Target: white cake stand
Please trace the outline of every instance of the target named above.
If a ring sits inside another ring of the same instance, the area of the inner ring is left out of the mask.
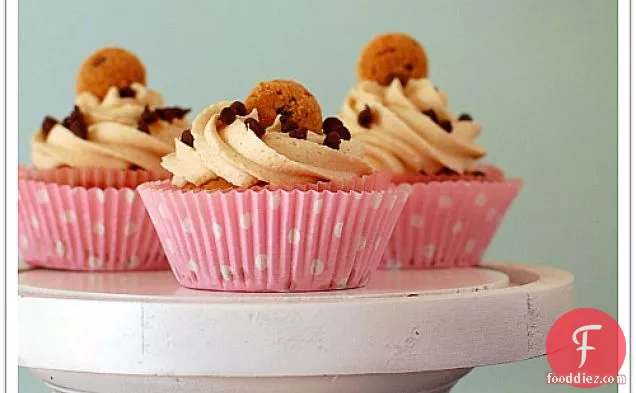
[[[573,276],[568,272],[544,266],[495,264],[477,268],[447,270],[379,272],[365,289],[322,293],[253,295],[204,292],[180,288],[169,272],[129,273],[76,273],[34,270],[19,272],[19,362],[48,384],[53,392],[76,393],[248,393],[401,393],[446,392],[473,367],[527,359],[544,354],[546,335],[553,322],[573,306]]]

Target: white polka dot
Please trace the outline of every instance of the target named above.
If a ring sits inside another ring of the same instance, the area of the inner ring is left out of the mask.
[[[280,197],[278,194],[275,194],[271,195],[268,201],[268,205],[271,210],[273,210],[277,209],[280,205]]]
[[[395,259],[393,260],[388,260],[386,264],[386,268],[390,270],[398,270],[401,268],[402,264],[400,260]]]
[[[452,200],[448,195],[441,195],[438,201],[438,207],[443,209],[448,208],[451,206],[452,206],[453,201]]]
[[[38,191],[36,197],[38,203],[41,204],[48,204],[50,200],[49,195],[46,189],[42,189]]]
[[[124,230],[125,236],[129,236],[135,233],[136,233],[137,229],[135,224],[131,223],[127,223]]]
[[[362,251],[365,249],[367,241],[366,237],[361,237],[358,242],[357,249],[358,251]]]
[[[62,218],[63,222],[68,223],[66,224],[71,223],[76,221],[76,216],[74,212],[70,210],[66,210],[62,215]]]
[[[300,242],[301,236],[300,231],[296,228],[294,228],[290,230],[288,234],[288,239],[289,243],[293,244],[297,244]]]
[[[63,257],[65,254],[66,248],[63,242],[58,240],[55,245],[55,252],[58,257]]]
[[[461,232],[463,229],[463,224],[461,221],[457,221],[453,226],[451,230],[453,234],[457,234]]]
[[[248,229],[252,226],[252,218],[251,213],[247,212],[242,215],[240,219],[240,225],[243,229],[247,230]]]
[[[162,203],[162,204],[159,205],[158,208],[159,213],[162,218],[166,219],[170,216],[169,211],[169,210],[166,205]]]
[[[218,239],[222,236],[223,232],[223,228],[216,222],[212,224],[213,233],[216,239]]]
[[[267,255],[263,254],[260,254],[256,256],[255,261],[255,266],[257,270],[262,271],[267,269],[268,265],[268,259]]]
[[[93,269],[102,267],[103,266],[103,262],[99,257],[95,256],[90,256],[88,259],[88,263],[89,267]]]
[[[321,211],[323,203],[322,199],[318,199],[314,201],[312,210],[314,214],[318,214]]]
[[[336,289],[344,289],[347,287],[348,277],[342,277],[336,284]]]
[[[378,250],[381,244],[381,239],[377,238],[375,242],[374,247],[375,250]]]
[[[128,258],[127,263],[127,267],[130,269],[135,269],[139,264],[139,260],[137,256],[132,256]]]
[[[232,280],[234,275],[230,267],[226,265],[222,265],[220,269],[221,273],[222,276],[225,281],[230,281]]]
[[[497,212],[498,211],[494,208],[491,208],[487,213],[486,217],[486,221],[492,221],[495,216],[496,216]]]
[[[194,232],[192,220],[190,218],[186,218],[182,220],[182,230],[187,233],[192,233]]]
[[[35,216],[32,216],[31,219],[31,223],[34,229],[39,229],[40,226],[39,221]]]
[[[396,203],[398,198],[398,194],[393,194],[391,197],[390,204],[390,208],[392,208],[394,207]]]
[[[340,221],[336,223],[334,227],[333,234],[336,238],[340,238],[341,237],[344,223],[341,221]]]
[[[166,252],[167,250],[170,254],[174,254],[176,251],[174,243],[171,239],[166,239],[165,242]]]
[[[27,249],[28,247],[28,238],[26,236],[22,236],[21,238],[21,242],[22,248]]]
[[[132,204],[133,203],[136,196],[136,192],[135,191],[130,189],[126,189],[125,192],[125,199],[128,204]]]
[[[102,190],[98,189],[96,191],[95,189],[95,194],[96,198],[100,203],[104,203],[105,198],[104,193]]]
[[[379,193],[376,193],[373,198],[373,203],[372,205],[373,209],[378,209],[380,206],[382,202],[383,198],[383,194]]]
[[[424,220],[422,216],[420,215],[415,214],[411,216],[410,225],[415,228],[422,228],[424,225]]]
[[[317,259],[312,262],[310,266],[310,270],[312,275],[317,276],[323,273],[324,271],[324,262],[320,260]]]
[[[93,232],[99,236],[103,236],[105,232],[104,224],[101,222],[95,222],[93,225]]]
[[[475,199],[475,205],[479,207],[483,207],[486,203],[487,201],[487,197],[485,193],[481,192],[479,193],[478,193]]]
[[[198,266],[197,262],[192,259],[191,258],[188,262],[188,268],[191,272],[196,273],[198,273]]]
[[[359,192],[355,192],[354,190],[353,195],[354,199],[357,200],[361,200],[362,198],[362,193]]]
[[[466,253],[470,253],[474,250],[475,246],[475,242],[473,239],[469,239],[471,240],[468,240],[465,246],[465,251]]]
[[[436,248],[434,244],[429,244],[422,247],[422,251],[421,252],[424,257],[428,259],[431,259],[434,255]]]

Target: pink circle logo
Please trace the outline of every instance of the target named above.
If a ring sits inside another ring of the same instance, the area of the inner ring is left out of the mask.
[[[546,348],[547,358],[553,372],[548,374],[547,383],[562,383],[583,388],[590,388],[606,384],[621,383],[617,375],[624,362],[626,354],[626,343],[624,333],[618,324],[611,316],[604,312],[593,308],[581,308],[570,311],[559,318],[552,327],[547,338]]]

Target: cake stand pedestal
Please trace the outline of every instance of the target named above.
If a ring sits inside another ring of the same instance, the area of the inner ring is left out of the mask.
[[[514,264],[492,264],[479,267],[448,270],[378,272],[365,289],[305,294],[231,294],[189,290],[179,287],[170,272],[120,273],[76,273],[36,270],[19,272],[19,363],[48,384],[54,393],[290,393],[448,393],[454,384],[473,367],[523,360],[544,354],[546,337],[553,321],[573,307],[573,279],[570,273],[550,267]]]

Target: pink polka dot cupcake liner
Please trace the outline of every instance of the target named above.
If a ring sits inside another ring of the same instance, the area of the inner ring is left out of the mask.
[[[329,183],[283,188],[255,188],[224,191],[183,191],[172,186],[167,181],[142,184],[138,189],[156,228],[175,276],[182,286],[194,289],[251,292],[290,292],[344,289],[364,286],[378,266],[387,242],[410,192],[410,185],[395,186],[390,183],[390,175],[364,177],[346,185]]]
[[[20,166],[18,185],[18,221],[19,251],[23,259],[31,265],[55,269],[90,271],[160,270],[169,268],[163,249],[141,199],[135,189],[137,183],[164,177],[160,174],[143,171],[101,169],[84,169],[64,168],[57,170],[37,170]],[[78,186],[83,183],[93,185],[89,187]],[[107,186],[102,189],[96,185]]]
[[[476,265],[480,263],[504,216],[523,185],[523,180],[517,179],[487,181],[457,179],[453,181],[435,181],[413,184],[412,192],[402,212],[385,250],[380,269],[410,269],[459,267]]]

